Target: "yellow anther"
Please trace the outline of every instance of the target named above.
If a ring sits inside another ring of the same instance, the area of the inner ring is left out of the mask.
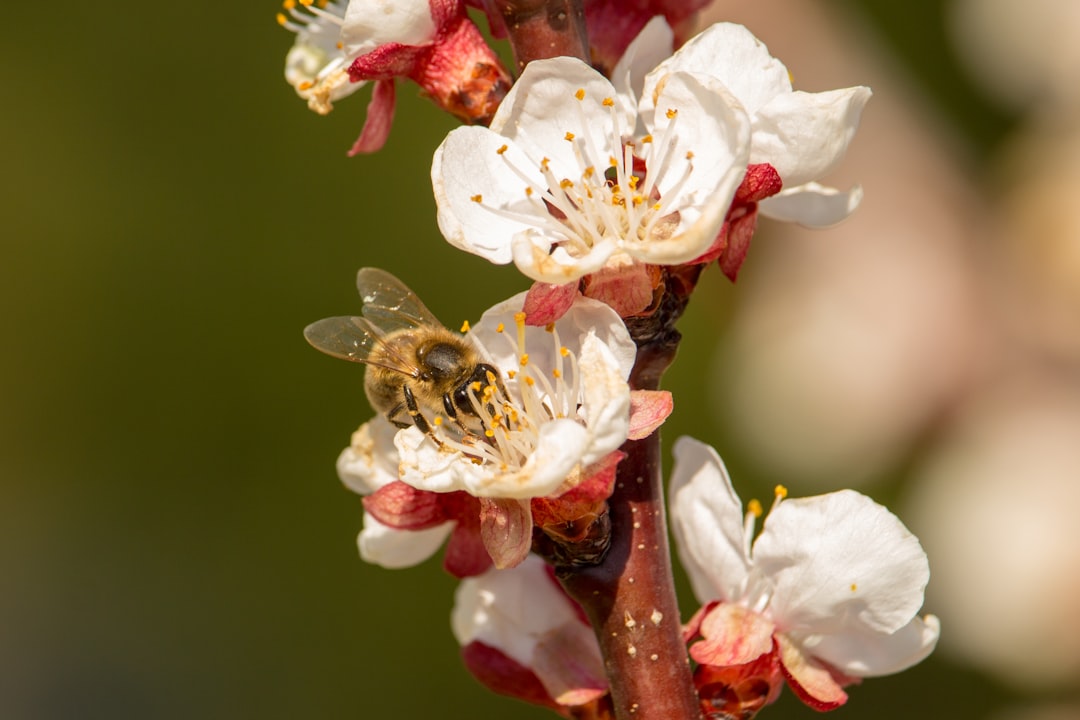
[[[526,317],[526,313],[519,311],[514,314],[514,319],[515,323],[518,327],[522,327],[525,325]]]
[[[313,0],[299,0],[300,4],[306,7],[307,7],[313,4]]]
[[[560,188],[565,190],[574,186],[574,182],[567,178],[563,178],[559,183]]]
[[[760,518],[764,512],[761,503],[756,499],[751,499],[747,504],[747,511],[755,517]]]
[[[631,175],[628,180],[628,184],[631,190],[635,190],[639,183],[640,179],[635,175]]]
[[[482,194],[471,195],[470,199],[474,202],[478,203],[482,203],[483,199]]]
[[[579,88],[575,93],[575,98],[581,102],[585,97],[585,92],[584,88]]]
[[[575,137],[574,133],[568,131],[568,132],[565,133],[564,139],[568,141],[573,141]]]
[[[520,356],[519,362],[522,367],[527,366],[529,360],[529,356],[526,352]]]
[[[336,47],[338,50],[342,50],[344,46],[343,42],[339,41],[336,43]]]
[[[526,187],[525,189],[525,193],[527,197],[531,197],[533,195],[534,191],[532,187]]]
[[[504,324],[503,323],[499,323],[496,328],[496,333],[500,333],[504,332],[505,328]]]
[[[460,333],[465,333],[469,331],[471,326],[468,320],[465,320],[462,325],[460,329]]]
[[[318,3],[317,3],[320,8],[324,9],[328,6],[329,0],[318,0]]]
[[[669,119],[673,119],[678,115],[678,110],[669,108],[666,112],[666,117]]]
[[[545,331],[549,333],[553,332],[555,328],[555,322],[551,322],[545,325]]]
[[[475,381],[469,385],[470,389],[476,392],[480,392],[482,385],[479,381]]]
[[[525,376],[525,381],[527,385],[531,387],[535,385],[535,380],[530,376]]]
[[[441,426],[443,423],[443,418],[440,416],[436,416],[433,421],[434,426]]]
[[[508,378],[512,380],[515,379],[517,372],[516,370],[508,370],[507,373]]]
[[[609,165],[612,167],[618,167],[618,159],[613,156],[609,156]]]
[[[541,162],[541,170],[547,172],[550,162],[550,158],[544,157]]]
[[[296,3],[295,0],[285,0],[282,4],[283,8],[287,10],[291,10],[295,8]]]
[[[570,352],[570,351],[566,346],[562,346],[559,350],[561,357],[565,357],[569,356]]]
[[[641,138],[640,142],[643,144],[652,143],[653,141],[653,136],[650,134],[648,134]]]
[[[496,377],[493,372],[487,370],[485,375],[490,387],[494,388],[494,385],[496,381]],[[494,392],[494,389],[491,390]]]
[[[504,154],[508,149],[508,145],[504,144],[498,148],[496,152],[500,155]]]
[[[562,377],[562,373],[557,369],[554,369],[552,372],[554,378],[559,379]]]
[[[490,438],[494,437],[494,431],[490,428],[485,430],[485,433],[484,433],[486,437]]]
[[[852,583],[850,586],[851,593],[852,592],[856,592],[857,590],[857,585],[856,583]]]
[[[691,160],[695,157],[693,151],[688,151],[685,156],[687,160]]]
[[[781,485],[777,485],[774,489],[774,494],[777,499],[782,499],[786,498],[788,494],[788,490],[785,486]]]
[[[303,81],[298,84],[297,88],[302,91],[306,91],[314,87],[314,83],[310,81]]]
[[[276,20],[279,25],[284,26],[287,24],[288,20],[286,16],[282,13],[276,13]]]
[[[602,101],[602,105],[606,107],[611,107],[615,104],[613,98],[609,97],[605,97]]]
[[[652,206],[653,211],[658,211],[661,209],[662,205],[659,201]]]
[[[644,201],[644,197],[640,195],[635,195],[632,199],[632,204],[636,207],[641,205]]]
[[[584,169],[583,176],[585,178],[591,178],[595,173],[595,166],[589,166]]]

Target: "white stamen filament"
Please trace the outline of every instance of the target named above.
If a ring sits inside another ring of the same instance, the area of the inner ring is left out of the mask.
[[[677,213],[681,193],[693,171],[692,161],[682,163],[681,176],[673,184],[665,183],[664,197],[653,197],[681,150],[678,141],[678,111],[673,109],[667,111],[668,119],[657,142],[650,137],[632,138],[633,127],[623,128],[617,99],[605,99],[601,103],[608,108],[609,125],[604,129],[605,142],[598,145],[584,107],[584,90],[579,90],[575,100],[578,130],[565,133],[565,141],[571,144],[576,167],[565,180],[556,175],[556,170],[565,171],[571,168],[552,168],[548,159],[526,158],[534,168],[531,172],[512,161],[503,147],[499,152],[506,166],[523,184],[529,210],[485,205],[480,195],[474,198],[486,209],[502,217],[533,227],[573,256],[585,256],[601,239],[610,238],[621,244],[652,240],[659,223]],[[645,166],[643,178],[635,173],[635,152],[640,154]],[[611,147],[613,154],[610,158],[601,153],[602,147]]]
[[[503,472],[521,469],[535,451],[539,441],[541,427],[555,418],[577,419],[581,392],[579,368],[575,354],[563,346],[553,326],[548,329],[555,352],[552,367],[539,367],[527,352],[525,319],[520,315],[516,322],[517,333],[504,333],[519,363],[512,378],[515,382],[504,392],[494,382],[477,388],[478,382],[468,388],[468,393],[473,410],[483,426],[483,437],[463,435],[454,423],[435,423],[431,429],[441,444],[450,449],[461,452],[481,464],[494,464]]]

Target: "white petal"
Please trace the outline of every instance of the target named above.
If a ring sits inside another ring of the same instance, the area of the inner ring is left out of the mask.
[[[500,106],[490,126],[491,130],[512,141],[538,165],[546,157],[556,177],[577,178],[581,172],[572,144],[566,140],[566,132],[572,132],[576,138],[589,138],[595,155],[603,159],[620,149],[613,144],[618,141],[611,134],[611,110],[602,105],[604,98],[616,98],[615,87],[598,72],[576,58],[558,57],[529,63]],[[632,129],[634,120],[633,110],[617,100],[614,107],[622,128]],[[585,93],[580,101],[576,96],[579,90]]]
[[[506,139],[484,127],[467,126],[451,131],[434,153],[431,174],[437,209],[437,222],[445,238],[454,246],[485,258],[498,265],[511,262],[511,240],[516,233],[531,227],[530,223],[494,212],[490,208],[516,213],[526,218],[536,210],[528,203],[524,190],[526,183],[511,169],[510,162],[522,169],[531,168],[532,164],[519,149],[511,145],[505,152],[505,157],[498,152],[506,143]],[[540,182],[540,174],[535,172],[535,181]]]
[[[861,494],[848,489],[826,495],[782,501],[768,516],[751,554],[756,569],[771,580],[775,588],[769,610],[780,631],[824,635],[864,628],[890,634],[907,624],[923,604],[924,590],[930,576],[927,557],[916,537],[887,509]]]
[[[615,240],[605,239],[597,242],[585,253],[575,257],[560,246],[551,251],[552,246],[563,237],[550,237],[535,230],[528,230],[515,236],[511,245],[514,263],[522,273],[533,280],[555,284],[563,284],[577,280],[587,274],[598,271],[619,248]]]
[[[706,29],[690,40],[669,59],[658,66],[646,79],[642,103],[646,102],[661,78],[668,73],[679,71],[709,74],[724,84],[751,116],[774,97],[791,91],[790,77],[787,68],[769,54],[767,47],[743,26],[729,23],[718,23]]]
[[[672,527],[680,560],[689,577],[695,594],[700,602],[738,599],[748,578],[749,561],[745,553],[742,505],[732,486],[723,463],[713,448],[689,437],[680,437],[673,446],[675,460],[670,487]]]
[[[346,10],[341,32],[341,38],[346,55],[352,58],[370,52],[380,45],[393,42],[409,45],[423,45],[434,39],[436,29],[432,18],[428,0],[350,0]]]
[[[570,603],[546,572],[543,561],[531,555],[517,567],[501,571],[491,570],[479,576],[462,580],[455,593],[455,603],[451,616],[452,632],[461,646],[477,640],[498,650],[529,668],[537,640],[547,632],[564,624],[578,622]]]
[[[807,651],[848,675],[858,677],[880,676],[899,672],[916,664],[927,657],[935,648],[940,634],[940,621],[934,615],[928,615],[923,618],[915,617],[904,627],[892,634],[852,631],[836,635],[808,639],[802,643]]]
[[[630,388],[625,378],[620,375],[616,359],[607,347],[591,333],[585,340],[579,360],[582,374],[583,392],[583,410],[587,426],[591,436],[590,444],[581,460],[582,465],[589,465],[620,447],[626,439],[629,431],[630,403]]]
[[[580,358],[585,339],[591,334],[607,347],[617,363],[621,377],[628,378],[636,356],[636,347],[619,315],[604,303],[585,297],[577,297],[570,309],[555,323],[561,344]],[[527,293],[520,293],[488,309],[471,329],[469,335],[481,346],[494,365],[503,368],[515,368],[518,360],[514,346],[506,336],[515,328],[514,314],[522,310]],[[550,336],[543,327],[526,326],[525,330],[527,347],[531,363],[543,368],[554,368],[557,350]],[[497,332],[497,326],[504,325],[504,333]]]
[[[793,92],[778,95],[754,113],[752,144],[750,163],[769,163],[777,170],[786,186],[794,186],[818,179],[833,169],[841,160],[857,129],[862,110],[871,95],[870,89],[862,86],[817,93]]]
[[[393,438],[398,430],[381,415],[362,425],[352,435],[350,446],[344,449],[339,456],[336,465],[339,477],[344,484],[354,492],[364,495],[374,492],[385,485],[398,479],[398,457]]]
[[[364,561],[390,569],[397,569],[414,566],[426,560],[439,550],[454,528],[455,523],[450,521],[428,529],[418,531],[395,529],[383,524],[369,514],[365,512],[363,529],[358,537],[358,545],[361,557]]]
[[[663,15],[657,15],[650,20],[629,45],[611,73],[611,77],[618,93],[631,99],[635,104],[642,91],[646,74],[666,59],[671,56],[674,48],[674,34]]]
[[[862,186],[856,186],[845,192],[813,182],[782,190],[778,195],[762,200],[759,204],[760,214],[779,221],[795,222],[810,228],[824,228],[846,219],[860,205],[863,195]]]
[[[480,481],[489,471],[471,462],[460,453],[447,450],[439,447],[424,433],[414,426],[398,431],[394,439],[400,458],[399,474],[402,481],[418,489],[434,492],[448,492],[465,489],[469,485]]]
[[[651,239],[647,242],[627,241],[623,248],[631,255],[643,261],[658,264],[676,264],[692,260],[702,254],[713,242],[723,222],[735,192],[745,173],[750,135],[749,119],[739,104],[722,85],[706,76],[677,73],[665,77],[658,95],[654,114],[645,118],[654,142],[662,147],[670,131],[675,136],[668,163],[658,184],[661,197],[676,197],[671,207],[679,210],[679,224],[673,237],[665,240]],[[669,117],[670,111],[675,111],[675,117]]]

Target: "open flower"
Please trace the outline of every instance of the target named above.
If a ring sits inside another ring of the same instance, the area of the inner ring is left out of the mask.
[[[461,582],[456,592],[451,624],[467,667],[478,680],[493,691],[559,710],[596,701],[607,693],[607,682],[599,647],[592,631],[580,610],[563,591],[541,559],[531,554],[522,564],[510,570],[494,571]]]
[[[364,128],[349,154],[373,152],[383,147],[389,132],[395,107],[394,78],[407,77],[420,85],[438,106],[467,122],[488,122],[510,85],[510,76],[468,16],[461,0],[284,0],[285,13],[279,13],[278,22],[298,35],[286,59],[286,79],[317,113],[327,114],[333,103],[369,81],[376,81]]]
[[[842,686],[860,678],[898,672],[924,659],[936,645],[941,625],[935,616],[917,617],[929,576],[928,560],[918,541],[891,512],[857,492],[846,490],[808,498],[785,500],[786,491],[780,487],[759,536],[753,540],[755,518],[761,515],[761,505],[752,500],[746,518],[720,458],[712,448],[688,437],[677,441],[671,490],[672,522],[680,557],[702,608],[687,626],[687,638],[701,638],[689,651],[699,666],[696,678],[704,703],[730,703],[737,697],[740,710],[755,710],[775,699],[784,678],[803,702],[819,710],[833,709],[847,701]]]
[[[857,186],[845,193],[816,183],[839,163],[856,131],[863,107],[871,95],[870,89],[861,86],[816,93],[794,91],[787,67],[770,55],[765,45],[743,26],[729,23],[717,23],[698,34],[652,72],[659,77],[679,73],[705,74],[721,83],[739,101],[750,117],[752,128],[749,164],[769,164],[778,172],[784,188],[779,194],[761,201],[760,210],[766,216],[814,227],[831,225],[847,217],[859,203],[863,192]],[[652,108],[652,98],[646,93],[642,99],[642,112]]]
[[[680,264],[705,253],[720,230],[733,196],[745,172],[749,149],[749,120],[739,104],[716,79],[698,74],[675,72],[646,83],[640,108],[627,88],[619,88],[580,60],[563,57],[530,62],[500,107],[489,128],[467,127],[454,129],[435,152],[432,173],[440,229],[451,244],[501,265],[513,261],[523,273],[537,281],[563,285],[612,263],[631,261],[654,264]]]

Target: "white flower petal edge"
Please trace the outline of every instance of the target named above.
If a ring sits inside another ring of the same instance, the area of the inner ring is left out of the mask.
[[[534,673],[552,699],[561,704],[572,705],[587,702],[604,694],[607,688],[603,659],[592,631],[577,616],[569,600],[558,588],[553,578],[548,575],[543,562],[537,556],[529,556],[518,566],[505,570],[490,570],[482,575],[462,580],[455,594],[455,603],[451,616],[451,627],[457,641],[464,647],[476,641],[496,649]]]
[[[863,495],[849,489],[818,496],[781,501],[769,514],[753,547],[753,564],[774,586],[770,611],[782,631],[800,631],[827,634],[860,627],[890,635],[908,623],[922,605],[930,567],[920,543],[890,511]]]
[[[564,57],[530,63],[499,108],[490,128],[459,128],[451,132],[436,151],[431,169],[440,230],[451,244],[500,264],[513,260],[524,274],[539,281],[563,284],[599,269],[619,252],[645,262],[671,264],[690,261],[705,251],[715,238],[746,167],[749,150],[749,118],[722,84],[702,75],[673,73],[654,89],[647,112],[638,113],[627,87],[619,89],[581,61]],[[631,69],[626,69],[620,86],[630,82]]]
[[[795,222],[810,228],[824,228],[840,222],[848,217],[859,205],[863,197],[862,187],[856,186],[846,192],[824,186],[812,182],[799,186],[783,190],[777,195],[760,201],[759,206],[760,213],[775,220]]]
[[[800,188],[828,173],[841,161],[858,126],[862,110],[872,93],[869,88],[860,86],[818,93],[793,91],[787,68],[769,53],[765,45],[743,26],[729,23],[718,23],[701,32],[646,77],[642,106],[643,112],[656,88],[667,74],[681,72],[706,74],[718,81],[740,102],[750,116],[752,137],[749,163],[769,163],[777,170],[789,194],[797,194]],[[844,218],[834,212],[824,221],[812,214],[804,216],[795,213],[804,206],[792,204],[784,216],[774,215],[778,219],[792,220],[811,227],[830,225]],[[843,205],[834,204],[829,207],[835,212]],[[857,199],[848,208],[849,213],[857,204]]]
[[[345,54],[352,59],[370,52],[379,46],[390,42],[411,45],[420,45],[431,41],[434,37],[436,30],[428,0],[349,0],[341,30],[341,40]]]
[[[362,530],[357,540],[359,550],[362,560],[389,569],[398,569],[412,567],[430,558],[441,548],[453,530],[456,522],[450,521],[428,529],[415,531],[395,529],[385,525],[369,514],[365,512]]]
[[[530,555],[517,567],[504,570],[491,570],[479,576],[464,579],[459,583],[451,616],[451,628],[459,644],[464,646],[475,640],[494,647],[524,666],[531,667],[533,653],[540,638],[554,628],[577,621],[572,606],[547,575],[543,561],[535,555]]]
[[[740,524],[741,506],[719,457],[711,447],[687,437],[676,442],[671,492],[672,526],[680,557],[699,601],[737,603],[773,621],[786,658],[817,658],[852,676],[882,675],[904,669],[926,657],[935,647],[941,627],[936,616],[916,617],[930,573],[925,554],[917,540],[891,512],[861,494],[847,490],[809,498],[785,500],[780,492],[757,540],[748,548],[753,526],[753,513],[748,515],[745,525]]]
[[[742,595],[749,573],[750,561],[747,553],[742,505],[732,486],[724,464],[713,448],[690,437],[679,437],[673,448],[675,463],[672,471],[670,488],[672,527],[680,560],[690,579],[695,595],[704,602],[711,600],[734,601]]]
[[[663,16],[659,15],[650,20],[630,44],[614,68],[611,74],[612,81],[618,93],[636,103],[642,92],[645,76],[674,52],[674,33]]]

